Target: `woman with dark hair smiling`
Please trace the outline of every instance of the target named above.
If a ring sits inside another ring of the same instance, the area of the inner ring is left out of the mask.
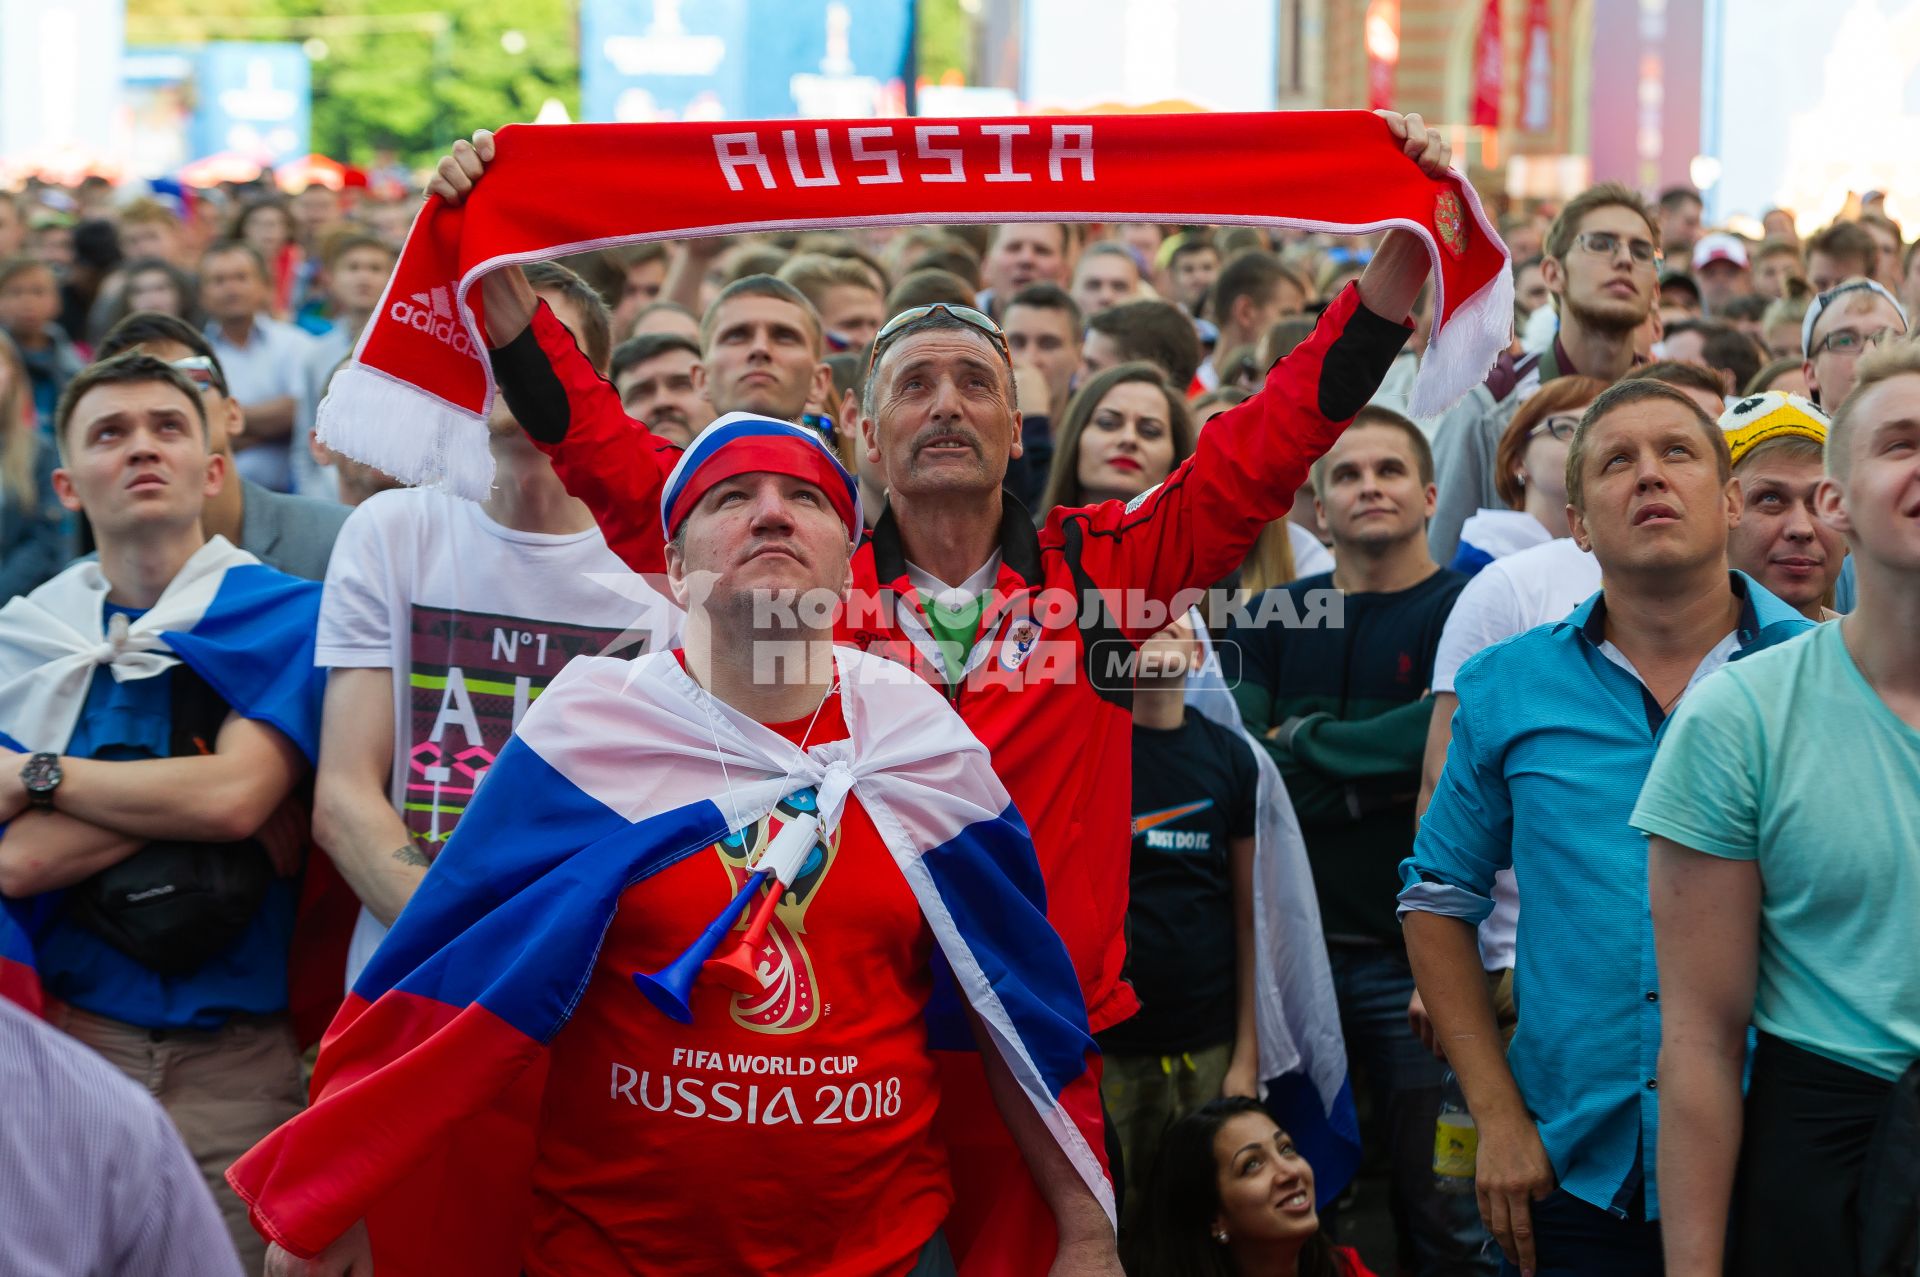
[[[1374,1277],[1352,1249],[1335,1246],[1319,1225],[1312,1168],[1257,1101],[1241,1096],[1212,1101],[1168,1128],[1138,1207],[1138,1226],[1122,1247],[1125,1267],[1133,1277]]]
[[[1041,522],[1055,506],[1079,507],[1113,499],[1129,501],[1166,480],[1194,450],[1196,431],[1185,399],[1166,384],[1164,372],[1156,365],[1138,361],[1122,364],[1095,375],[1076,391],[1065,411],[1056,442],[1049,479],[1035,515]]]

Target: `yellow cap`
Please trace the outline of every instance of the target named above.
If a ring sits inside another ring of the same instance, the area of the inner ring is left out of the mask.
[[[1818,406],[1799,396],[1777,391],[1767,391],[1737,399],[1719,418],[1719,424],[1726,437],[1733,464],[1737,465],[1752,448],[1769,439],[1787,436],[1804,437],[1824,447],[1831,420]]]

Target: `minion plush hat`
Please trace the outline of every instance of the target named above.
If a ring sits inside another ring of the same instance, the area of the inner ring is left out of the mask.
[[[1765,441],[1784,436],[1804,437],[1824,447],[1830,426],[1830,418],[1815,404],[1799,396],[1777,391],[1767,391],[1737,399],[1720,415],[1719,424],[1726,437],[1733,464],[1737,465],[1752,448]]]

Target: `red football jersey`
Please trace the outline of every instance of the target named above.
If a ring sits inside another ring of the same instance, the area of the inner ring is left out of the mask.
[[[815,847],[778,909],[757,957],[768,991],[740,996],[705,974],[693,985],[691,1025],[674,1022],[650,1005],[633,985],[632,973],[664,968],[711,922],[749,875],[754,860],[797,807],[788,802],[743,834],[695,854],[625,891],[581,1004],[552,1044],[535,1173],[535,1204],[526,1267],[533,1277],[616,1272],[895,1275],[907,1272],[948,1213],[951,1192],[943,1147],[930,1133],[940,1098],[922,1017],[931,986],[933,940],[916,902],[865,811],[850,797],[832,847]],[[817,744],[847,736],[837,694],[813,721],[769,725],[797,743]]]

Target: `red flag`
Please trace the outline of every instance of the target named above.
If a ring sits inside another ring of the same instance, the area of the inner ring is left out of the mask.
[[[1392,109],[1400,41],[1400,0],[1370,0],[1366,10],[1364,29],[1364,41],[1368,57],[1369,108],[1377,110]]]
[[[1483,14],[1476,49],[1473,101],[1470,118],[1471,125],[1498,128],[1501,122],[1501,95],[1505,63],[1501,8],[1501,0],[1487,0]]]
[[[1552,100],[1554,72],[1548,7],[1545,0],[1531,0],[1527,14],[1524,52],[1523,93],[1519,123],[1526,132],[1545,132],[1551,127],[1553,113]]]

